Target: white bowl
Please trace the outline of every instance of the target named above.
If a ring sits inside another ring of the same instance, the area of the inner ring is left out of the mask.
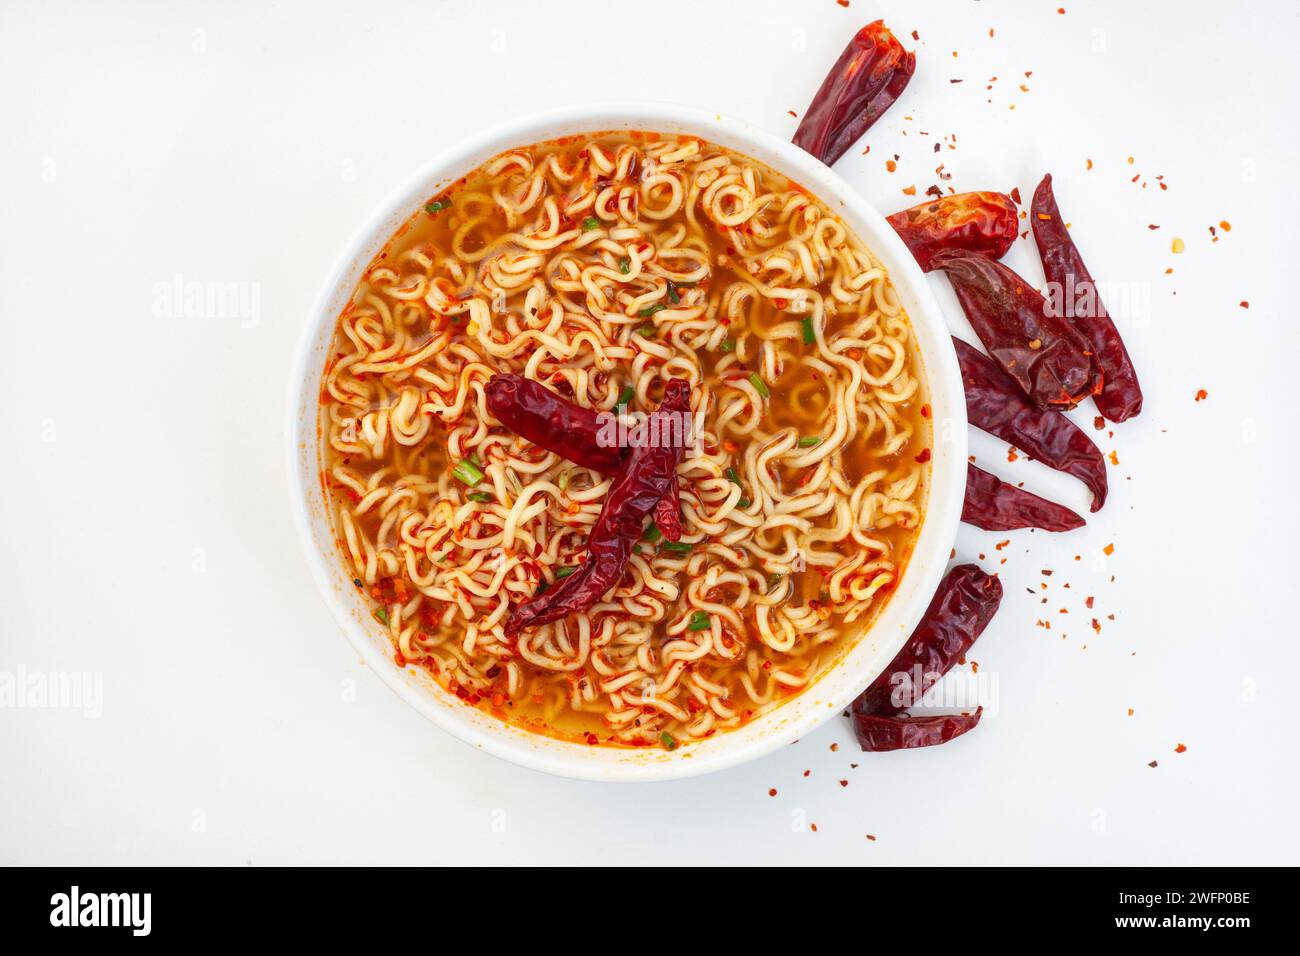
[[[746,122],[686,108],[651,103],[612,103],[565,109],[511,122],[457,145],[432,161],[380,208],[348,246],[328,276],[305,328],[291,378],[288,428],[292,508],[309,563],[321,591],[351,643],[374,672],[399,695],[438,726],[475,747],[527,767],[568,777],[607,781],[643,781],[685,777],[734,766],[788,744],[841,712],[888,664],[918,622],[946,568],[960,515],[966,472],[966,414],[959,370],[944,319],[920,268],[884,218],[836,173],[794,145]],[[432,195],[504,150],[569,135],[622,129],[694,134],[762,162],[809,189],[838,214],[883,263],[910,318],[930,392],[935,436],[928,503],[922,528],[900,584],[868,632],[814,685],[770,712],[735,730],[672,750],[595,747],[562,741],[515,727],[457,700],[417,667],[398,668],[387,634],[375,623],[336,546],[319,469],[317,406],[325,360],[337,319],[368,264],[401,225]]]

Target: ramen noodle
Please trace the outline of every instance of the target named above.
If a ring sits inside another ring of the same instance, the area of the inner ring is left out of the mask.
[[[528,729],[593,745],[674,747],[739,727],[809,686],[857,641],[899,582],[923,518],[931,440],[923,376],[908,320],[879,261],[820,200],[755,160],[693,137],[620,131],[506,151],[429,201],[372,261],[338,322],[321,393],[322,468],[342,556],[403,666],[419,666],[463,701]],[[614,477],[575,464],[514,434],[490,414],[485,385],[498,372],[540,381],[561,397],[627,424],[658,408],[668,378],[691,383],[692,440],[677,468],[683,536],[673,543],[648,523],[618,584],[585,612],[507,635],[510,612],[582,565],[584,547]]]

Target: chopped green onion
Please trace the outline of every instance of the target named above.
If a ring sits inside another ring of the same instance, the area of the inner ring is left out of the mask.
[[[662,537],[662,533],[655,523],[651,521],[643,535],[643,539],[652,544],[656,543]]]
[[[688,626],[688,630],[693,631],[701,631],[709,629],[711,625],[711,621],[709,615],[705,612],[696,610],[691,617]]]
[[[435,214],[452,206],[450,200],[436,200],[428,202],[425,206],[425,211],[431,215]]]
[[[625,410],[628,405],[635,396],[636,392],[634,388],[630,386],[625,386],[620,392],[615,408],[620,408]]]
[[[493,496],[487,492],[479,491],[467,493],[466,498],[473,501],[484,503],[488,503],[493,500]]]
[[[549,589],[550,583],[543,579],[539,583],[537,588],[534,593],[534,598],[543,594]]]
[[[806,317],[801,320],[803,342],[807,345],[812,345],[816,343],[816,338],[811,317]]]
[[[667,542],[662,545],[663,550],[677,554],[686,554],[691,552],[693,545],[685,542]]]
[[[747,498],[742,497],[737,504],[738,508],[745,509],[751,506],[752,502]]]
[[[675,737],[666,731],[661,733],[661,741],[666,749],[670,751],[677,749],[679,743]]]
[[[667,281],[667,296],[670,303],[675,305],[680,303],[680,297],[676,285],[671,281]]]
[[[563,566],[565,567],[560,567],[555,570],[555,577],[558,579],[562,579],[568,577],[578,570],[578,566]]]
[[[729,467],[726,471],[726,477],[738,486],[744,487],[734,467]]]
[[[619,266],[621,274],[628,274],[630,271],[630,260],[625,257],[619,260]]]
[[[764,399],[770,398],[771,394],[767,385],[757,373],[751,373],[748,380],[755,389],[760,395]]]
[[[666,306],[662,304],[655,304],[639,311],[637,316],[644,317],[649,317],[666,308]]]
[[[384,608],[379,608],[373,612],[373,615],[377,621],[386,626],[389,624],[389,618],[387,610]]]
[[[768,593],[771,593],[781,581],[783,577],[783,575],[779,573],[772,573],[768,575],[767,586]]]
[[[734,351],[736,347],[735,341],[729,338],[727,338],[720,343],[719,350],[724,353],[729,353]]]
[[[600,220],[595,217],[589,216],[584,219],[582,223],[582,230],[585,232],[600,228],[601,225]]]
[[[484,478],[484,473],[479,466],[476,460],[471,456],[460,461],[452,470],[453,476],[468,486],[472,486]]]
[[[654,337],[657,333],[657,328],[652,324],[648,324],[640,327],[636,330],[636,334],[646,337]]]
[[[817,446],[822,442],[822,438],[814,436],[806,436],[798,439],[797,445],[801,448],[808,448]]]

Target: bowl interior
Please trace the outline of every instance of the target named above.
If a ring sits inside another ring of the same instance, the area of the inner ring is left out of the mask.
[[[628,781],[682,777],[735,765],[792,741],[839,712],[884,669],[915,626],[945,570],[960,514],[966,467],[965,408],[957,365],[943,317],[922,272],[886,221],[834,172],[793,145],[743,121],[667,105],[627,103],[568,109],[515,122],[476,137],[439,156],[392,197],[355,238],[328,277],[304,331],[290,385],[289,431],[290,491],[295,517],[315,579],[346,635],[369,666],[400,696],[444,729],[472,745],[531,768],[578,778]],[[368,264],[394,233],[427,198],[504,150],[567,135],[621,129],[636,129],[696,135],[763,162],[813,192],[851,228],[883,263],[910,319],[930,393],[934,427],[931,481],[925,518],[900,585],[868,631],[829,671],[800,695],[738,729],[671,751],[592,747],[554,739],[510,725],[459,701],[417,667],[397,668],[389,643],[352,582],[336,547],[319,468],[317,404],[325,360],[336,321]]]

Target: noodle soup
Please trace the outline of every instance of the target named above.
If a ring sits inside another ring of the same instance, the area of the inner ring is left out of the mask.
[[[819,200],[764,165],[695,137],[621,132],[558,140],[504,153],[426,203],[373,261],[339,320],[321,394],[322,468],[342,557],[392,642],[398,664],[421,667],[464,702],[534,731],[591,744],[669,748],[735,728],[809,686],[858,639],[890,596],[906,565],[924,514],[931,441],[924,380],[906,317],[878,261]],[[672,377],[690,382],[693,441],[677,465],[682,538],[672,543],[649,521],[617,584],[581,614],[511,634],[505,626],[512,611],[576,571],[614,479],[521,438],[494,418],[484,393],[489,379],[504,372],[533,379],[578,406],[631,422],[657,408]]]

